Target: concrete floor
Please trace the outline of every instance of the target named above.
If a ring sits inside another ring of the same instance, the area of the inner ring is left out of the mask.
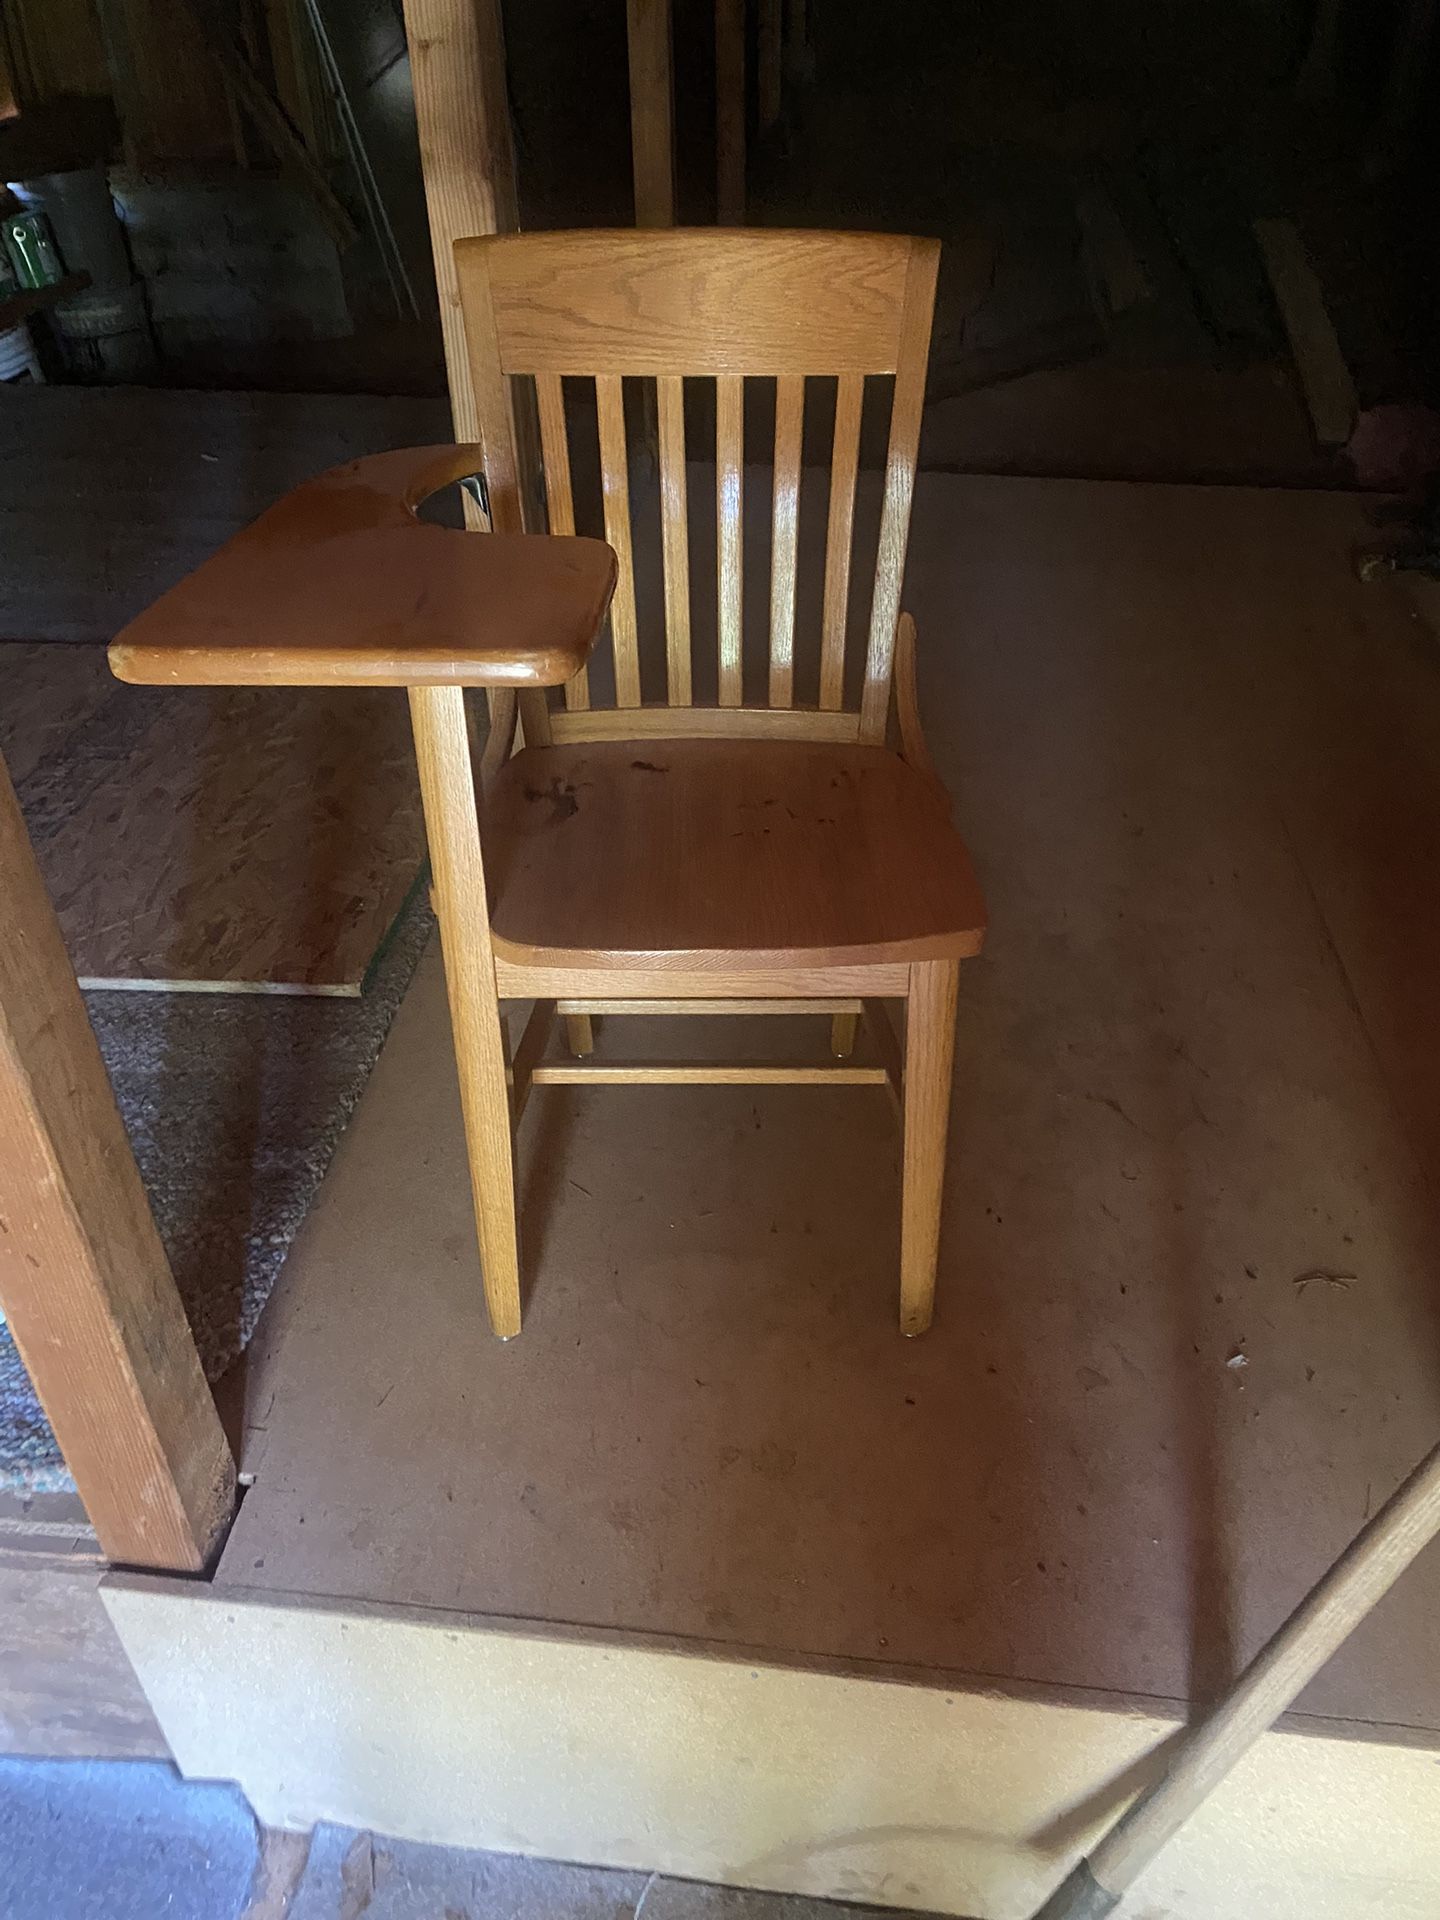
[[[1432,1441],[1439,1420],[1433,1194],[1440,1157],[1440,1031],[1432,1020],[1440,909],[1427,885],[1440,835],[1440,729],[1434,644],[1398,591],[1354,581],[1348,549],[1366,530],[1356,503],[1334,495],[923,476],[906,598],[918,616],[927,725],[991,899],[987,956],[965,968],[938,1322],[915,1344],[896,1335],[897,1149],[883,1095],[798,1089],[542,1091],[523,1126],[520,1179],[530,1287],[525,1334],[502,1348],[484,1326],[439,968],[423,969],[287,1269],[247,1381],[250,1490],[219,1570],[225,1584],[612,1627],[793,1655],[1186,1702],[1221,1686]],[[1312,1715],[1440,1732],[1440,1562],[1410,1574],[1304,1697]],[[717,1048],[823,1047],[821,1035],[759,1022],[698,1039]],[[628,1023],[610,1021],[602,1046],[629,1052]]]
[[[0,1760],[0,1911],[6,1920],[150,1920],[169,1912],[190,1920],[377,1920],[632,1920],[643,1913],[645,1920],[841,1920],[858,1909],[826,1902],[737,1890],[641,1874],[387,1840],[337,1826],[321,1826],[308,1836],[260,1832],[242,1795],[232,1786],[182,1782],[172,1767],[157,1763]]]

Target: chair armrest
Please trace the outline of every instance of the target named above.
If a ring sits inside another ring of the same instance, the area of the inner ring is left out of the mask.
[[[603,621],[616,580],[616,556],[602,541],[568,536],[475,534],[420,521],[415,512],[429,494],[482,468],[479,447],[450,445],[379,454],[333,469],[286,495],[125,628],[108,649],[112,671],[123,681],[147,684],[547,687],[568,681],[583,667]]]
[[[924,738],[919,709],[916,651],[916,628],[913,616],[901,612],[897,625],[894,664],[895,709],[900,739],[901,757],[917,772],[939,781]]]

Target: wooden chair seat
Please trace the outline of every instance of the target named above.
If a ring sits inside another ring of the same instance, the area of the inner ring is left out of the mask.
[[[624,968],[640,961],[722,971],[958,959],[980,951],[984,906],[967,851],[951,825],[943,789],[884,747],[720,738],[709,740],[645,739],[526,749],[506,763],[487,792],[482,819],[491,877],[491,924],[496,956],[520,965]]]

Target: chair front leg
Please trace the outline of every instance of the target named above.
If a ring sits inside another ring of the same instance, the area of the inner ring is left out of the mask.
[[[486,1302],[493,1333],[507,1339],[520,1332],[521,1314],[511,1115],[470,749],[462,688],[441,684],[408,689],[447,985]]]
[[[922,1334],[932,1321],[943,1195],[958,989],[959,962],[947,960],[912,964],[906,1013],[904,1092],[900,1325],[905,1336]]]

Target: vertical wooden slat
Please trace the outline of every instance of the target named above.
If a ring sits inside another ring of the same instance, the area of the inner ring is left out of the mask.
[[[666,227],[674,225],[673,98],[671,0],[626,0],[635,220],[638,227]]]
[[[717,221],[721,225],[743,225],[746,211],[746,69],[745,0],[715,0],[716,140]]]
[[[535,380],[549,529],[552,534],[573,535],[575,531],[570,455],[561,376],[542,373]],[[564,687],[565,705],[573,711],[589,708],[588,671],[583,667]]]
[[[690,705],[692,696],[686,458],[684,424],[683,378],[666,376],[657,379],[660,495],[661,502],[667,663],[667,696],[670,705]]]
[[[617,374],[596,376],[597,403],[605,536],[618,558],[618,580],[610,614],[617,706],[631,708],[641,705],[641,696],[630,514],[628,461],[622,379]]]
[[[883,741],[888,719],[891,675],[924,398],[939,243],[924,239],[912,241],[893,400],[873,601],[860,718],[860,740],[867,742]]]
[[[769,702],[773,708],[793,705],[793,669],[799,500],[805,377],[797,375],[777,379],[772,519],[771,598]]]
[[[0,1304],[104,1552],[115,1561],[194,1574],[204,1568],[231,1515],[234,1467],[50,901],[38,870],[9,775],[0,764]]]
[[[742,705],[743,478],[744,382],[741,376],[720,376],[716,382],[717,555],[718,593],[718,694],[721,707]]]
[[[856,478],[864,391],[864,375],[847,373],[838,379],[829,500],[822,622],[822,644],[819,703],[822,710],[838,711],[842,705]]]

